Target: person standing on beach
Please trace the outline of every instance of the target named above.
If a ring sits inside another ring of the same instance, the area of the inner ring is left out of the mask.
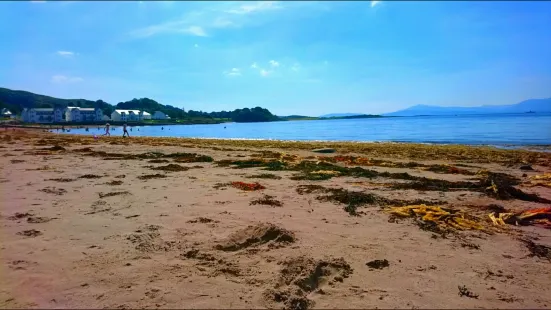
[[[106,123],[105,128],[105,134],[104,132],[103,136],[107,135],[110,136],[110,131],[109,133],[110,128],[110,124],[108,123]]]
[[[127,130],[127,125],[125,122],[123,125],[123,136],[124,138],[126,134],[128,137],[130,137],[130,136]]]

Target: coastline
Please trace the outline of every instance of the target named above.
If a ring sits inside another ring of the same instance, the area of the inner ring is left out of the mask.
[[[405,143],[323,142],[134,137],[130,138],[54,134],[33,130],[0,130],[0,150],[3,240],[2,262],[6,267],[0,287],[0,305],[5,308],[213,308],[223,304],[230,308],[289,308],[297,302],[304,308],[375,308],[476,308],[547,308],[551,303],[551,289],[548,285],[551,254],[541,249],[551,249],[551,230],[535,225],[493,225],[488,213],[518,212],[547,207],[551,201],[551,188],[535,182],[537,177],[551,172],[551,153],[455,145],[434,145]],[[412,213],[404,215],[392,208],[421,204],[469,219],[460,230],[437,220],[434,227]],[[311,150],[331,147],[337,152],[324,155]],[[299,285],[308,279],[316,286]],[[478,298],[460,295],[467,290]],[[533,170],[519,169],[529,164]]]

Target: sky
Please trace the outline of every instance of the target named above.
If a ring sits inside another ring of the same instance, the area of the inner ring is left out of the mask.
[[[320,115],[328,113],[387,113],[419,104],[446,106],[468,106],[513,104],[527,99],[551,97],[551,2],[441,1],[357,1],[351,2],[307,1],[218,2],[162,1],[13,1],[0,1],[0,87],[27,91],[61,98],[103,100],[112,104],[146,96],[163,104],[208,112],[259,106],[267,108],[277,115]]]

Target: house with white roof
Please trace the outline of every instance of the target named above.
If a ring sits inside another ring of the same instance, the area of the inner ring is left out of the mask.
[[[0,113],[2,117],[9,118],[15,118],[15,115],[11,113],[8,109],[4,108],[2,109],[1,109]]]
[[[151,114],[145,111],[142,111],[142,119],[145,120],[151,120],[152,118]]]
[[[111,113],[111,120],[114,121],[139,121],[143,120],[143,112],[138,110],[127,110],[117,109]]]

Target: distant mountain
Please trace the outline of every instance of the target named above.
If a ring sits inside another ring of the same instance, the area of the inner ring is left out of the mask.
[[[323,118],[340,117],[346,117],[351,116],[362,115],[362,113],[331,113],[333,114],[328,114],[320,116],[318,117]]]
[[[456,115],[479,114],[489,114],[512,113],[526,113],[528,112],[543,113],[551,112],[551,98],[545,99],[532,99],[511,105],[505,105],[470,107],[444,107],[424,105],[417,105],[406,109],[391,113],[383,114],[385,116],[407,116],[430,115]]]

